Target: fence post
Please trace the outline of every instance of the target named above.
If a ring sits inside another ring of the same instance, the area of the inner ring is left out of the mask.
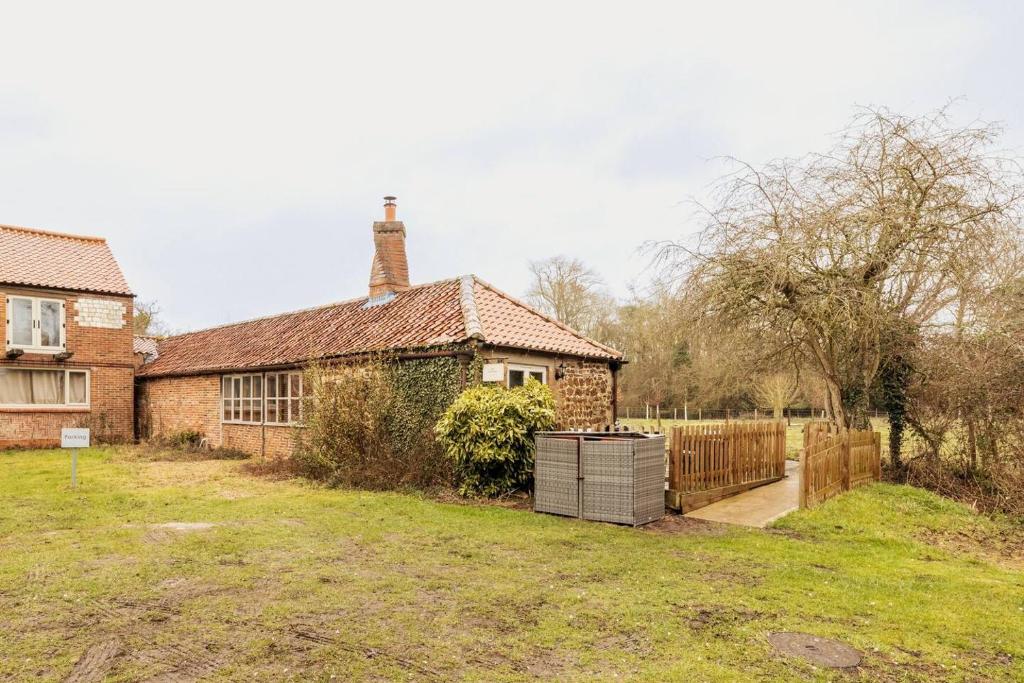
[[[874,432],[874,450],[873,465],[875,481],[880,481],[881,477],[880,452],[881,452],[881,432]]]
[[[841,476],[842,480],[841,491],[850,491],[850,487],[851,434],[849,430],[843,430],[840,436],[841,444],[840,450],[841,456]]]
[[[734,424],[724,430],[725,442],[725,450],[726,456],[729,460],[731,481],[732,484],[740,483],[740,450],[739,446],[740,436],[737,429],[737,425]]]
[[[688,420],[688,403],[684,401],[684,421]]]
[[[809,483],[809,479],[807,467],[807,457],[806,448],[801,448],[799,455],[799,475],[800,479],[799,484],[799,508],[804,510],[807,506],[807,498]]]

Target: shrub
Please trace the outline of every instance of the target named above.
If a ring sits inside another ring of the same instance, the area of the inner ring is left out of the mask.
[[[192,429],[185,429],[166,435],[162,441],[169,446],[184,449],[197,449],[203,439],[203,435],[199,431]]]
[[[460,493],[466,495],[496,496],[527,487],[532,476],[534,453],[533,435],[537,431],[554,428],[555,408],[553,396],[548,387],[531,379],[525,386],[512,389],[488,385],[473,387],[463,392],[445,412],[435,428],[438,439],[454,466]]]
[[[407,367],[405,363],[374,361],[360,366],[316,366],[307,370],[305,377],[304,428],[296,431],[295,465],[301,474],[330,484],[372,489],[427,488],[450,481],[450,468],[432,434],[432,427],[444,405],[437,404],[447,395],[442,385],[429,390],[430,377],[442,378],[441,383],[448,381],[443,368],[432,372],[423,366]]]

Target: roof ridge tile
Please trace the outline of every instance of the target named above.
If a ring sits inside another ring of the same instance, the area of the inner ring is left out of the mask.
[[[466,337],[485,341],[485,337],[478,309],[476,304],[473,284],[475,280],[475,276],[471,274],[460,277],[460,305],[462,309],[464,320]]]

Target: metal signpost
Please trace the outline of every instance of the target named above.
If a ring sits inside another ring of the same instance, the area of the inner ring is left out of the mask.
[[[88,448],[90,444],[90,430],[87,428],[62,428],[61,433],[61,448],[66,449],[71,449],[71,484],[72,488],[77,488],[77,457],[79,448]]]

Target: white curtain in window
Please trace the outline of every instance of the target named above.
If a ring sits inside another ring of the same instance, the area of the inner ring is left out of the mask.
[[[19,405],[26,405],[32,403],[32,393],[31,376],[28,371],[20,370],[8,370],[0,369],[0,404]]]
[[[69,402],[73,404],[85,404],[87,401],[87,389],[86,374],[83,372],[71,372],[69,375]]]
[[[63,384],[64,376],[64,371],[32,370],[32,404],[64,404],[64,388]]]

